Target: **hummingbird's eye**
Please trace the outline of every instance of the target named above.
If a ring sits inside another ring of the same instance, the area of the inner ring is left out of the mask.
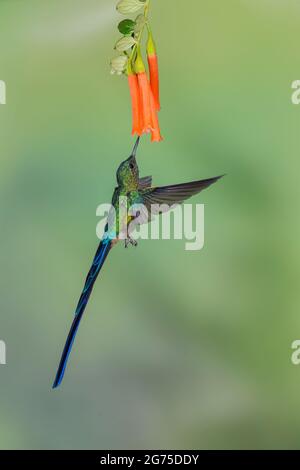
[[[129,164],[130,169],[134,169],[134,164],[132,163]]]

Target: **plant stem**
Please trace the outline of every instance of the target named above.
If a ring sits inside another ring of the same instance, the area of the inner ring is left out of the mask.
[[[132,61],[137,50],[140,45],[145,26],[147,25],[147,28],[149,28],[148,20],[150,4],[150,0],[147,0],[145,5],[144,10],[145,23],[142,27],[136,40],[136,44],[133,46],[131,54],[129,58],[129,61]]]

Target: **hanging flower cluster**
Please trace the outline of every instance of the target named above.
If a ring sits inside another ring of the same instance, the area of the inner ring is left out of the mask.
[[[158,114],[160,107],[159,84],[159,76],[158,61],[155,44],[151,30],[148,16],[150,0],[120,0],[117,5],[118,12],[125,15],[130,14],[139,13],[135,20],[129,19],[125,19],[119,23],[118,28],[122,36],[116,43],[115,48],[120,54],[111,61],[111,74],[127,75],[131,100],[132,110],[132,135],[136,134],[140,136],[146,133],[151,133],[151,138],[152,142],[158,142],[162,140],[159,123]],[[149,77],[142,55],[142,44],[143,34],[146,29],[148,36],[146,48],[148,63]]]

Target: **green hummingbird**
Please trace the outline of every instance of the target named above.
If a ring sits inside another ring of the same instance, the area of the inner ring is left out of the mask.
[[[91,267],[86,279],[85,284],[76,309],[74,318],[62,355],[54,383],[52,388],[57,388],[61,383],[63,379],[69,357],[79,325],[86,307],[95,282],[104,263],[110,251],[120,239],[124,239],[126,249],[130,244],[136,246],[137,242],[131,237],[131,233],[127,230],[121,232],[120,227],[127,229],[136,219],[138,224],[146,223],[150,221],[152,216],[151,207],[158,207],[157,213],[163,212],[159,210],[160,206],[164,205],[164,211],[166,207],[170,209],[176,205],[181,203],[192,196],[197,194],[219,180],[223,176],[192,182],[161,187],[152,187],[152,177],[148,176],[140,179],[138,165],[136,159],[136,155],[140,139],[139,137],[134,146],[131,156],[120,165],[117,171],[117,186],[114,191],[111,209],[109,213],[104,235],[99,245]],[[142,209],[137,212],[136,217],[129,215],[127,211],[121,211],[121,205],[125,199],[128,207],[137,206]]]

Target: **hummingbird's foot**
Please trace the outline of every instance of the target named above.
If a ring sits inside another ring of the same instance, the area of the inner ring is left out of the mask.
[[[128,237],[125,241],[125,248],[128,248],[129,245],[131,245],[135,247],[139,246],[138,245],[137,241],[129,237],[129,239]]]

